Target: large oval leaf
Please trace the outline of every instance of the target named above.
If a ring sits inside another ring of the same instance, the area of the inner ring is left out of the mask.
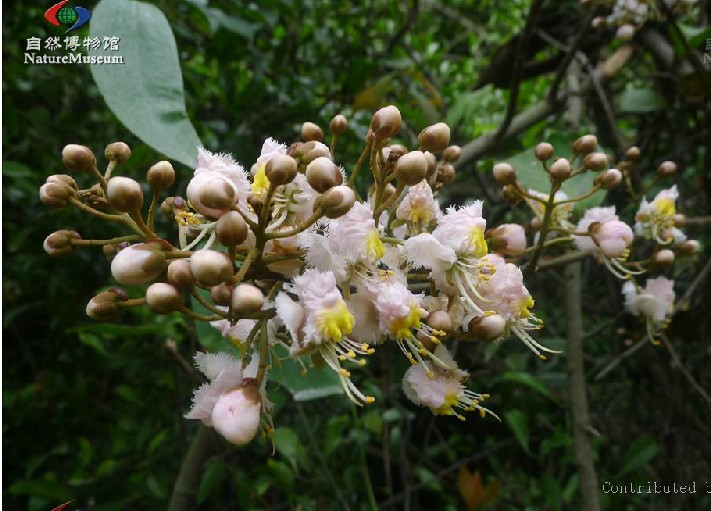
[[[92,74],[108,106],[128,129],[147,144],[168,157],[190,166],[194,165],[200,140],[188,117],[186,110],[182,78],[177,49],[172,29],[163,13],[153,5],[131,0],[102,0],[93,12],[90,37],[101,40],[100,48],[90,50],[90,55],[98,57],[123,56],[123,64],[91,64]],[[119,37],[118,50],[111,50],[109,45],[104,45],[105,38]]]

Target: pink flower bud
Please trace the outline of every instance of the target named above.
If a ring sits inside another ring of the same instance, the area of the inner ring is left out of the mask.
[[[633,234],[632,230],[628,225],[621,221],[613,220],[601,224],[594,235],[603,253],[607,256],[613,258],[622,256],[624,252],[631,243],[633,239]]]
[[[113,259],[111,265],[111,272],[116,281],[123,285],[136,285],[145,284],[153,281],[165,270],[166,264],[165,255],[153,244],[146,243],[129,246],[123,249]]]
[[[256,435],[260,426],[261,405],[258,393],[254,387],[248,386],[226,392],[219,397],[212,410],[211,419],[214,429],[230,442],[236,445],[244,445],[250,442]]]
[[[490,246],[495,252],[512,257],[520,257],[525,251],[527,244],[524,228],[520,225],[516,224],[504,224],[490,231]]]

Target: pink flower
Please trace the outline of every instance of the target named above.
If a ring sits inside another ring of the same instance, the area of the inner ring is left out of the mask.
[[[212,415],[215,405],[224,392],[242,385],[243,381],[242,361],[224,352],[212,354],[198,352],[195,356],[196,367],[208,378],[209,382],[202,385],[195,391],[192,400],[192,407],[185,417],[189,419],[199,419],[207,426],[212,426]]]
[[[602,224],[594,235],[602,252],[605,256],[613,258],[622,257],[629,246],[632,242],[634,236],[631,228],[623,222],[614,220]]]
[[[600,253],[610,258],[623,257],[625,251],[632,242],[634,236],[631,228],[625,223],[620,221],[615,213],[615,206],[605,208],[599,207],[587,210],[575,229],[578,233],[589,232],[592,225],[593,231],[590,236],[574,236],[574,244],[582,251],[592,253]]]
[[[662,324],[668,316],[672,313],[675,296],[674,287],[674,281],[663,277],[659,277],[652,279],[648,279],[645,288],[638,288],[633,282],[626,282],[623,288],[623,293],[625,297],[625,304],[629,312],[636,315],[641,315],[657,324]]]

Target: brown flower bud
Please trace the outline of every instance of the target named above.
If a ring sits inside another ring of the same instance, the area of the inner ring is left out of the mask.
[[[671,266],[674,262],[675,258],[675,253],[668,249],[663,249],[656,252],[651,256],[650,260],[650,264],[658,268],[663,267],[667,267]]]
[[[150,309],[159,314],[167,314],[175,311],[181,307],[183,303],[183,297],[181,291],[176,287],[167,283],[154,283],[147,288],[146,295],[146,303]]]
[[[556,181],[563,181],[569,178],[572,173],[570,162],[564,158],[559,158],[551,165],[549,170],[551,178]]]
[[[657,170],[657,174],[661,177],[667,177],[671,176],[676,172],[677,168],[676,164],[672,161],[663,161],[659,166]]]
[[[428,165],[426,174],[426,178],[431,178],[435,174],[437,167],[437,160],[434,154],[428,151],[424,152]]]
[[[185,209],[186,204],[182,197],[177,196],[175,197],[168,197],[161,203],[160,208],[162,213],[168,216],[174,215],[176,209],[178,210]]]
[[[456,171],[453,165],[447,163],[440,166],[437,172],[436,181],[444,185],[449,184],[455,181],[456,177]]]
[[[323,157],[319,157],[307,165],[305,174],[310,185],[319,193],[323,193],[335,186],[341,185],[343,181],[343,176],[340,170],[329,158]]]
[[[72,190],[77,190],[77,186],[75,180],[71,176],[64,174],[57,174],[55,175],[51,175],[47,178],[46,183],[54,183],[64,185],[68,187]]]
[[[451,145],[444,150],[443,155],[443,159],[448,162],[453,163],[459,160],[461,156],[461,148],[456,145]]]
[[[67,207],[69,203],[69,199],[72,194],[72,190],[67,185],[55,182],[49,182],[41,185],[39,192],[40,200],[46,205],[53,207],[62,208]]]
[[[697,254],[700,250],[701,246],[699,240],[687,240],[679,245],[678,250],[681,255],[690,256]]]
[[[185,288],[192,287],[195,283],[195,279],[190,268],[190,262],[185,259],[175,259],[168,264],[167,274],[167,278],[170,283],[178,287]]]
[[[233,275],[233,265],[229,258],[224,253],[212,250],[198,250],[191,255],[190,260],[190,268],[193,275],[200,284],[207,286],[214,286],[226,281]]]
[[[285,154],[276,154],[270,158],[265,167],[265,171],[268,181],[276,186],[287,184],[293,180],[297,173],[298,164],[294,158]]]
[[[601,187],[605,190],[610,190],[616,188],[621,182],[623,177],[621,172],[617,169],[612,168],[602,173],[599,177],[599,183]]]
[[[318,198],[315,206],[321,208],[327,218],[334,219],[344,215],[353,207],[356,199],[355,194],[352,189],[344,185],[339,185],[331,188]]]
[[[219,242],[228,247],[234,247],[244,242],[248,235],[249,228],[241,214],[236,211],[229,211],[222,216],[217,222],[216,227],[216,234]]]
[[[537,217],[533,217],[530,222],[531,230],[535,232],[541,231],[540,230],[542,226],[542,220]]]
[[[608,159],[606,154],[599,152],[589,153],[584,159],[583,162],[584,167],[591,170],[596,171],[600,171],[604,170],[608,168]]]
[[[119,284],[126,285],[138,285],[150,283],[156,279],[166,269],[166,258],[159,245],[152,243],[143,243],[129,246],[118,252],[111,263],[111,273],[114,278]]]
[[[681,214],[675,214],[673,218],[674,225],[677,227],[683,227],[686,223],[686,219],[685,215]]]
[[[110,179],[107,185],[107,197],[112,207],[118,211],[123,212],[132,212],[140,210],[143,204],[143,191],[140,184],[136,181],[127,177],[118,176]]]
[[[403,184],[412,186],[417,184],[425,178],[428,168],[428,161],[425,155],[422,151],[412,151],[401,156],[396,163],[394,173],[397,180]]]
[[[205,183],[201,187],[199,199],[202,205],[209,209],[225,211],[229,210],[236,204],[237,198],[234,187],[224,180],[213,180]]]
[[[65,166],[72,171],[77,172],[91,172],[96,166],[96,158],[93,152],[88,147],[75,144],[69,144],[64,147],[62,151],[62,161]]]
[[[120,315],[123,309],[119,303],[124,300],[122,290],[113,289],[100,293],[91,299],[87,305],[86,309],[86,313],[89,318],[98,321],[111,321],[117,319]]]
[[[151,187],[156,190],[163,190],[169,188],[174,184],[176,177],[175,171],[171,163],[167,161],[160,161],[150,167],[147,173],[147,180]]]
[[[473,336],[475,338],[484,341],[493,341],[502,336],[506,328],[506,322],[504,318],[497,314],[477,317],[471,320],[469,324],[469,331]]]
[[[628,41],[632,39],[635,33],[635,27],[629,24],[625,24],[618,27],[616,34],[617,38],[624,42]]]
[[[258,195],[250,194],[247,199],[248,204],[251,206],[257,216],[260,216],[262,209],[264,205],[264,197]]]
[[[261,290],[255,286],[250,284],[240,284],[233,289],[231,299],[232,311],[239,316],[247,316],[260,310],[264,304],[265,299]]]
[[[548,160],[553,157],[554,153],[554,147],[549,143],[545,142],[541,142],[536,146],[535,151],[535,156],[539,161],[543,162]]]
[[[313,141],[317,141],[321,142],[323,140],[324,136],[323,132],[319,126],[314,123],[310,122],[304,122],[302,126],[301,132],[302,138],[305,142]]]
[[[340,135],[344,133],[347,128],[347,120],[345,116],[339,114],[334,116],[330,123],[330,128],[332,132],[336,135]]]
[[[59,230],[49,235],[43,242],[43,248],[48,255],[55,257],[69,255],[75,251],[75,247],[71,242],[72,239],[81,239],[81,237],[76,231],[64,230]]]
[[[494,179],[502,186],[511,185],[516,182],[516,172],[512,165],[506,162],[502,162],[494,165],[493,170]]]
[[[231,299],[234,285],[225,283],[222,283],[212,287],[210,291],[212,301],[217,305],[222,306],[229,307],[231,303]]]
[[[445,123],[439,122],[422,130],[418,136],[418,140],[421,150],[435,153],[440,152],[445,150],[449,144],[450,138],[450,127]]]
[[[507,185],[502,188],[502,195],[504,199],[511,205],[515,205],[521,202],[522,200],[521,196],[517,193],[515,185]]]
[[[401,115],[397,107],[391,105],[380,109],[375,113],[370,124],[370,128],[374,134],[376,139],[383,140],[391,138],[399,132],[401,125]]]
[[[584,135],[575,141],[572,148],[574,153],[588,154],[594,151],[597,147],[598,141],[596,135],[588,134]]]
[[[104,154],[107,160],[114,161],[118,164],[122,164],[130,157],[131,153],[129,146],[125,143],[120,141],[109,144],[106,146]]]
[[[443,310],[436,310],[429,314],[426,321],[427,325],[434,329],[449,333],[452,331],[453,327],[451,316],[450,317],[449,313]]]
[[[641,158],[641,153],[640,149],[636,146],[632,146],[626,151],[625,155],[625,159],[632,161],[637,161]]]
[[[383,154],[386,161],[389,160],[393,161],[396,160],[403,155],[409,152],[408,148],[401,144],[393,144],[383,149]]]

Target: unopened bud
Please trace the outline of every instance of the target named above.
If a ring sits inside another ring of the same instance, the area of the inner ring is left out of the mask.
[[[537,217],[535,217],[531,219],[530,226],[532,231],[537,232],[542,228],[542,220]]]
[[[71,242],[72,239],[81,239],[81,237],[76,231],[64,230],[59,230],[49,235],[43,242],[43,248],[48,255],[55,257],[68,255],[74,252],[75,247]]]
[[[495,313],[494,315],[477,317],[471,320],[469,324],[469,330],[475,338],[484,341],[493,341],[502,336],[506,328],[506,320],[501,316]]]
[[[258,391],[254,386],[249,385],[225,392],[218,398],[213,407],[210,419],[215,430],[230,442],[236,445],[245,445],[255,438],[260,426],[261,404]]]
[[[297,169],[298,165],[295,159],[285,154],[276,154],[269,159],[265,166],[265,171],[268,181],[276,186],[284,185],[294,180],[297,173]]]
[[[453,163],[459,160],[461,156],[461,148],[456,145],[451,145],[444,150],[443,155],[443,159],[448,162]]]
[[[606,154],[600,152],[596,152],[586,155],[583,161],[583,164],[585,168],[595,171],[601,171],[607,169],[608,165],[608,159]]]
[[[226,281],[233,275],[233,265],[229,258],[224,253],[212,250],[198,250],[191,255],[190,260],[190,268],[193,275],[200,284],[207,286],[214,286]]]
[[[439,122],[422,130],[418,136],[418,140],[420,147],[423,151],[429,151],[435,153],[440,152],[445,150],[449,144],[450,138],[450,127],[445,123]]]
[[[105,155],[106,159],[110,161],[114,161],[119,164],[123,163],[130,157],[131,153],[129,146],[126,143],[118,141],[107,145],[105,149]]]
[[[503,224],[487,233],[488,237],[489,247],[493,251],[506,256],[514,257],[518,257],[524,254],[526,249],[527,243],[525,231],[521,225],[515,224]]]
[[[122,295],[123,290],[113,289],[98,294],[90,300],[86,307],[86,313],[89,318],[98,321],[109,321],[117,319],[123,310],[119,303],[125,299]]]
[[[146,302],[149,308],[155,312],[161,314],[167,314],[175,311],[181,307],[183,303],[183,297],[181,291],[176,287],[167,283],[154,283],[147,288],[146,295]]]
[[[503,186],[515,184],[516,180],[516,172],[512,165],[506,162],[502,162],[494,165],[493,169],[493,173],[494,177],[498,184]]]
[[[413,186],[419,183],[425,178],[428,168],[428,161],[425,155],[422,151],[412,151],[401,156],[397,161],[395,166],[394,175],[398,181],[406,185]]]
[[[72,191],[77,190],[76,182],[73,177],[65,174],[54,174],[56,175],[51,175],[46,179],[46,183],[54,183],[64,185],[70,188]]]
[[[219,242],[228,247],[234,247],[244,242],[248,236],[249,228],[241,214],[236,211],[229,211],[222,216],[217,222],[216,227],[216,234]]]
[[[62,151],[62,161],[65,166],[72,171],[77,172],[92,172],[95,167],[96,169],[96,158],[93,152],[88,147],[75,144],[69,144],[64,147]]]
[[[376,139],[382,140],[391,138],[400,131],[401,123],[401,115],[397,107],[391,105],[380,109],[375,113],[370,124],[370,128],[374,134]]]
[[[166,269],[166,261],[165,256],[158,246],[152,243],[144,243],[127,247],[120,251],[114,258],[111,263],[111,271],[112,275],[117,282],[123,285],[139,285],[148,283],[153,281]]]
[[[330,128],[332,132],[336,135],[340,135],[344,133],[347,128],[347,120],[345,116],[339,114],[334,116],[330,123]]]
[[[641,158],[641,153],[640,149],[636,146],[632,146],[626,151],[625,155],[625,159],[632,161],[637,161]]]
[[[663,161],[659,166],[657,170],[657,174],[661,177],[668,177],[672,175],[676,172],[677,168],[676,164],[672,161]]]
[[[189,261],[185,259],[175,259],[168,264],[167,278],[170,283],[181,288],[187,288],[193,286],[195,283],[195,278],[192,274]]]
[[[635,27],[628,24],[624,24],[617,29],[616,36],[619,39],[624,42],[626,42],[632,39],[635,33]]]
[[[182,197],[177,196],[175,197],[168,197],[161,203],[160,208],[161,212],[167,216],[171,216],[175,214],[175,210],[185,209],[186,204]]]
[[[554,154],[554,147],[550,143],[544,142],[540,142],[535,148],[535,156],[539,161],[543,162],[549,160]]]
[[[55,182],[49,182],[41,185],[39,192],[40,200],[46,205],[53,207],[62,208],[67,207],[69,203],[69,199],[72,194],[72,190],[67,185]]]
[[[260,310],[264,304],[265,299],[261,290],[255,286],[250,284],[241,284],[233,289],[231,299],[232,311],[236,313],[239,316],[247,316]]]
[[[231,303],[231,299],[234,285],[225,283],[222,283],[212,287],[210,291],[212,301],[217,305],[222,306],[228,307]]]
[[[685,215],[681,214],[675,214],[673,218],[674,225],[677,227],[683,227],[686,223],[686,219]]]
[[[237,198],[234,187],[224,180],[211,180],[202,185],[200,192],[200,201],[202,205],[211,210],[225,211],[229,210],[236,204]]]
[[[437,310],[430,313],[426,321],[427,325],[436,330],[442,331],[446,333],[450,333],[453,329],[453,325],[451,317],[447,311],[441,310]]]
[[[310,122],[304,122],[302,126],[301,132],[302,138],[305,142],[313,141],[317,141],[321,142],[323,140],[324,136],[323,132],[319,126],[314,123]]]
[[[621,182],[623,177],[621,171],[613,168],[606,171],[600,175],[599,182],[601,187],[605,190],[610,190],[616,188]]]
[[[583,155],[591,153],[596,150],[598,143],[597,136],[590,134],[586,134],[588,135],[584,135],[575,141],[572,148],[574,153],[584,154]]]
[[[456,171],[453,165],[447,163],[440,166],[437,172],[436,181],[444,185],[449,184],[455,181],[456,175]]]
[[[352,189],[344,185],[339,185],[331,188],[322,195],[320,197],[315,206],[321,208],[327,218],[334,219],[344,215],[353,207],[356,199],[355,194]]]
[[[424,152],[428,165],[427,169],[426,178],[431,178],[434,174],[437,168],[437,160],[434,154],[428,151]]]
[[[551,165],[549,170],[551,178],[556,181],[563,181],[567,179],[571,176],[572,172],[570,163],[567,159],[563,158],[559,158]]]
[[[509,204],[514,205],[519,203],[523,200],[518,192],[515,185],[507,185],[502,188],[502,196]]]
[[[335,186],[341,185],[343,181],[343,176],[339,168],[329,159],[325,157],[319,157],[307,165],[305,174],[310,185],[319,193],[323,193]]]
[[[143,204],[143,191],[140,184],[136,181],[127,177],[119,176],[109,179],[107,186],[107,197],[112,207],[118,211],[123,212],[132,212],[140,210]]]
[[[679,253],[686,256],[691,256],[697,254],[700,250],[701,246],[699,240],[687,240],[679,245],[678,248]]]
[[[150,167],[147,173],[147,181],[154,190],[163,190],[169,188],[174,184],[176,177],[175,171],[171,163],[167,161],[160,161]]]
[[[652,255],[650,259],[650,264],[656,267],[667,267],[671,266],[674,262],[675,256],[674,252],[668,249],[662,249]]]

